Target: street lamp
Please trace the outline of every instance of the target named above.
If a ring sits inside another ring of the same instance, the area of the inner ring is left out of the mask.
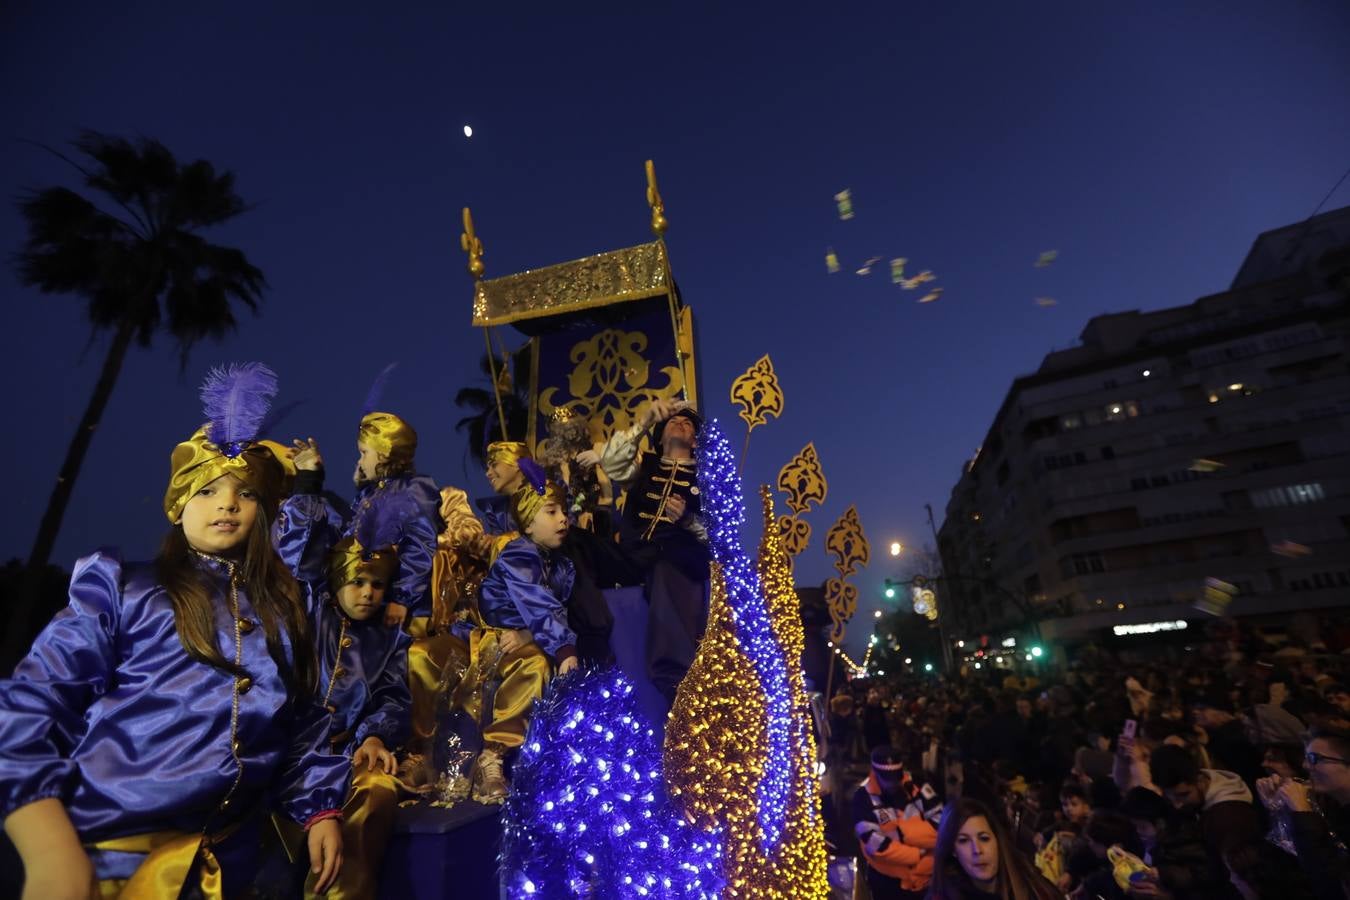
[[[890,544],[890,556],[897,557],[903,552],[903,546],[899,541],[895,541]]]

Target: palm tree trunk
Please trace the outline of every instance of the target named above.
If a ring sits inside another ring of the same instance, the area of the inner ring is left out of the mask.
[[[37,603],[42,573],[48,562],[78,475],[112,393],[134,334],[132,324],[123,323],[115,334],[93,392],[77,430],[71,441],[41,522],[28,561],[23,586],[17,593],[15,607],[10,610],[0,660],[17,660],[19,650],[30,642],[33,636],[29,633],[33,611]]]
[[[133,336],[133,327],[128,323],[123,323],[115,334],[93,392],[77,430],[71,441],[38,531],[28,562],[29,569],[40,569],[48,562],[79,472],[111,396]]]

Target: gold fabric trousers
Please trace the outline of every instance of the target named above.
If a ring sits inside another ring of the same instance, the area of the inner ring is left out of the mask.
[[[462,640],[445,631],[428,637],[429,618],[419,617],[411,621],[408,630],[413,639],[408,651],[408,676],[412,702],[411,709],[411,738],[408,746],[417,752],[426,752],[435,733],[437,701],[446,666],[456,655],[462,660],[468,658],[468,648]]]
[[[177,900],[185,884],[195,871],[204,900],[223,900],[223,884],[220,866],[203,835],[171,831],[162,831],[105,840],[91,845],[93,849],[119,852],[148,854],[129,879],[101,879],[98,884],[101,900]]]
[[[342,836],[343,840],[342,865],[336,881],[325,894],[319,895],[313,891],[318,877],[311,871],[306,875],[305,900],[374,900],[378,893],[379,870],[392,828],[397,807],[397,781],[395,777],[370,768],[364,768],[353,775],[352,786],[343,809]]]
[[[477,721],[482,722],[483,684],[500,676],[500,683],[494,696],[490,722],[482,727],[482,736],[486,745],[496,744],[506,748],[518,747],[523,743],[533,702],[542,695],[551,675],[551,664],[548,658],[534,642],[530,641],[508,654],[501,654],[500,639],[512,630],[482,626],[471,632],[469,651],[470,664],[465,680],[463,696],[463,708]]]

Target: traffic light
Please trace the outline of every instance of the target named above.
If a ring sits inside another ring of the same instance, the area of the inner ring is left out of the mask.
[[[1040,658],[1043,654],[1043,648],[1038,645],[1030,647],[1030,652],[1032,656],[1036,658]]]
[[[890,579],[886,579],[884,583],[884,596],[888,599],[895,599],[897,592],[896,584]]]

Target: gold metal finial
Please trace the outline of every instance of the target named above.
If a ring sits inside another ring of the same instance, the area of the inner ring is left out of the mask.
[[[658,189],[653,160],[648,159],[645,163],[645,167],[647,182],[647,201],[652,211],[651,225],[653,233],[660,239],[669,225],[664,215],[664,205]]]
[[[483,260],[483,246],[481,241],[475,234],[470,208],[466,207],[463,210],[463,223],[464,231],[461,235],[461,248],[468,254],[469,260],[467,269],[477,279],[481,279],[485,271]]]

